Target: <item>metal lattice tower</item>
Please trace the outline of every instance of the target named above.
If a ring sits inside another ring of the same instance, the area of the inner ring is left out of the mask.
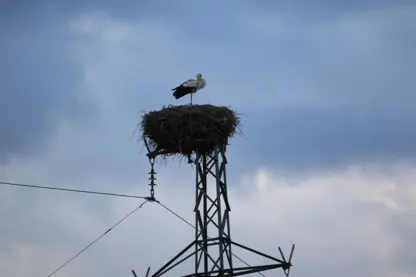
[[[195,255],[195,276],[202,272],[207,273],[218,272],[221,277],[223,274],[223,270],[227,268],[233,269],[232,258],[231,241],[229,215],[230,207],[227,194],[226,171],[226,160],[224,151],[215,151],[212,156],[205,154],[197,155],[195,160],[196,168],[196,204],[194,209],[196,229],[195,236],[195,250],[198,255]],[[210,197],[208,193],[208,178],[210,174],[215,178],[216,187],[215,198]],[[209,235],[209,229],[212,225],[217,232]],[[209,247],[217,247],[219,250],[209,251]]]
[[[279,246],[278,249],[283,259],[277,259],[231,240],[230,227],[230,205],[228,200],[226,170],[227,161],[225,153],[225,149],[219,148],[211,154],[199,154],[197,151],[194,163],[196,166],[196,203],[194,208],[195,216],[195,240],[192,242],[151,276],[156,277],[162,276],[175,267],[192,257],[194,258],[194,273],[182,276],[184,277],[199,276],[197,277],[220,276],[239,276],[278,268],[282,268],[287,277],[291,266],[291,261],[294,249],[293,244],[289,259],[286,260]],[[240,248],[271,260],[273,264],[241,267],[233,267],[233,259],[232,246]],[[208,192],[208,177],[212,176],[215,181],[215,190],[214,197],[210,196]],[[149,268],[146,275],[148,277],[150,268]]]

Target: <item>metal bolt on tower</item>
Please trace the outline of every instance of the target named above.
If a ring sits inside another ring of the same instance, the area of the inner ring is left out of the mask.
[[[231,240],[229,211],[231,211],[227,193],[227,188],[226,167],[227,161],[225,153],[225,149],[219,148],[212,154],[202,154],[196,153],[195,163],[196,167],[196,204],[194,209],[195,215],[195,240],[192,242],[173,258],[151,276],[156,277],[162,276],[173,268],[192,257],[194,258],[194,273],[182,276],[184,277],[199,276],[239,276],[278,268],[282,268],[287,277],[291,266],[291,260],[294,249],[293,244],[289,259],[286,260],[279,246],[278,249],[283,259],[278,259],[238,243]],[[271,260],[273,264],[241,267],[233,267],[233,259],[232,246],[240,248]],[[208,192],[208,179],[209,175],[213,177],[215,181],[215,190],[214,197],[210,196]],[[149,269],[146,275],[148,277]]]

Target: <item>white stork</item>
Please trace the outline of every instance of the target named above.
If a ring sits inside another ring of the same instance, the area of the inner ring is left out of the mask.
[[[202,78],[202,74],[198,73],[196,76],[196,81],[195,79],[191,79],[185,82],[173,89],[171,90],[174,91],[173,96],[177,99],[178,99],[188,94],[190,94],[190,105],[192,105],[192,95],[198,91],[206,86],[206,82],[204,78]]]

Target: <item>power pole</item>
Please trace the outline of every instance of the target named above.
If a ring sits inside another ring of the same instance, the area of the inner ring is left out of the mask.
[[[228,198],[226,169],[227,161],[225,153],[225,147],[219,147],[211,154],[196,152],[195,162],[196,168],[196,203],[194,208],[195,216],[195,240],[192,242],[151,276],[154,277],[160,277],[175,267],[192,257],[195,262],[194,273],[182,276],[187,277],[196,276],[200,277],[217,276],[223,277],[228,276],[240,276],[269,270],[278,268],[282,268],[287,277],[292,266],[291,261],[294,249],[293,244],[288,261],[284,256],[280,248],[278,248],[282,258],[278,259],[248,247],[242,244],[232,241],[230,229],[230,218],[229,214],[231,210]],[[240,267],[234,267],[233,262],[233,258],[232,247],[240,248],[271,260],[272,264]],[[215,193],[211,197],[208,192],[208,177],[212,176],[215,182]],[[146,275],[148,277],[149,269]]]

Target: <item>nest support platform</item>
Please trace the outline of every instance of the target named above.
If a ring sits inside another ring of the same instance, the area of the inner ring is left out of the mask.
[[[228,144],[228,139],[232,137],[239,131],[240,119],[235,112],[227,107],[210,105],[185,105],[181,106],[172,106],[164,107],[160,110],[149,112],[143,115],[141,126],[143,138],[149,151],[148,157],[153,158],[160,155],[163,156],[180,155],[189,157],[193,153],[207,154],[214,152],[216,148],[225,149]]]

